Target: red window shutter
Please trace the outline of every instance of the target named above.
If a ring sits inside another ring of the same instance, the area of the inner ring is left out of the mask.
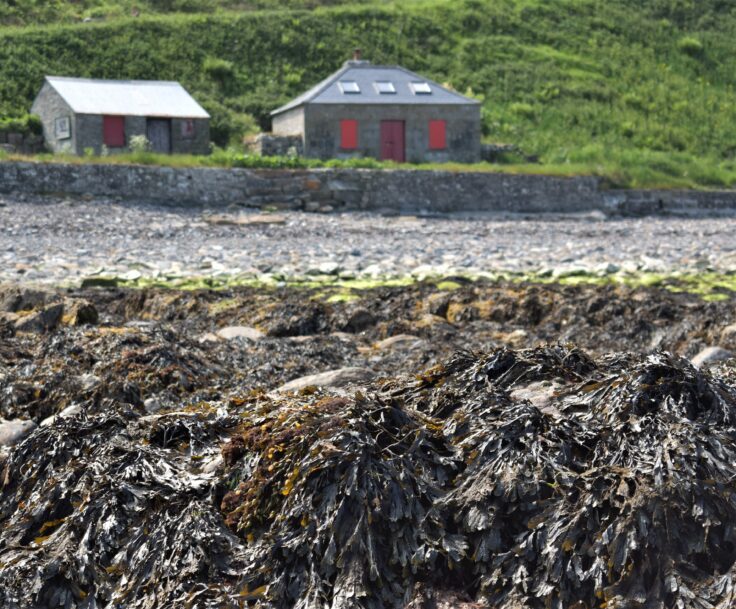
[[[125,124],[124,117],[118,116],[103,116],[103,141],[104,145],[110,148],[119,148],[125,146]]]
[[[345,120],[341,120],[341,148],[350,150],[358,148],[358,120],[347,119]]]
[[[430,150],[442,150],[446,149],[446,120],[431,120],[429,123],[429,146]]]

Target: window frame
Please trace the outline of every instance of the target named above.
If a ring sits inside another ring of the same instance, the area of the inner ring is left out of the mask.
[[[357,95],[361,94],[360,86],[357,81],[353,80],[343,80],[338,82],[338,86],[342,94],[347,95]],[[355,89],[356,90],[352,90],[346,87],[346,85],[354,85]]]
[[[383,80],[385,81],[374,81],[374,87],[376,91],[380,95],[396,95],[397,91],[395,84],[391,81]],[[382,90],[381,86],[385,86],[385,85],[389,86],[384,89],[386,90]]]
[[[431,86],[428,82],[424,81],[411,81],[410,84],[410,89],[414,95],[432,95],[433,91]],[[426,86],[426,90],[422,90],[425,88]]]

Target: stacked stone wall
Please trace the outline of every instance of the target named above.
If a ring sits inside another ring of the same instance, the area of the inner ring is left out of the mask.
[[[400,213],[502,212],[519,213],[580,213],[594,211],[623,215],[711,213],[736,213],[736,191],[605,190],[597,177],[564,178],[538,175],[516,175],[496,173],[407,170],[331,169],[297,170],[261,170],[210,168],[181,168],[108,164],[39,163],[0,161],[0,192],[98,197],[181,206],[219,207],[234,206],[315,211],[373,211]]]

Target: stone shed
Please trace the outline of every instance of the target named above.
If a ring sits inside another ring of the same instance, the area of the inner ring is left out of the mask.
[[[400,162],[443,162],[452,161],[470,163],[480,161],[480,103],[399,66],[375,65],[360,58],[357,51],[354,59],[345,63],[342,68],[308,91],[272,113],[272,132],[279,136],[301,136],[305,156],[323,159],[336,158],[369,157]]]
[[[32,113],[41,117],[46,145],[51,151],[82,154],[91,149],[98,155],[104,148],[113,153],[129,150],[131,138],[138,135],[146,136],[154,152],[186,154],[208,154],[210,150],[209,129],[209,115],[179,83],[162,81],[126,81],[87,79],[47,76],[32,106]]]

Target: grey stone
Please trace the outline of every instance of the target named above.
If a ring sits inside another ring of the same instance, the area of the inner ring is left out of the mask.
[[[378,342],[373,346],[380,351],[398,348],[415,348],[420,346],[424,342],[422,338],[414,335],[404,334],[399,334],[385,339]]]
[[[344,202],[340,209],[383,210],[391,201],[390,213],[423,210],[428,213],[477,212],[512,213],[516,214],[555,213],[577,214],[597,210],[616,215],[633,215],[706,212],[712,214],[734,212],[736,205],[736,191],[678,191],[644,190],[610,191],[602,189],[600,179],[593,177],[558,178],[554,176],[412,170],[404,169],[392,171],[378,170],[321,169],[306,173],[302,170],[253,170],[225,168],[171,168],[147,166],[12,162],[0,163],[0,193],[62,193],[68,196],[90,195],[94,198],[116,197],[124,200],[157,202],[168,205],[220,206],[243,205],[243,192],[276,190],[281,194],[253,197],[252,205],[276,204],[287,199],[287,207],[296,208],[323,209],[323,201],[338,198],[339,191],[330,189],[329,183],[350,183],[363,196]],[[287,196],[281,184],[287,178],[302,181],[302,191]],[[314,173],[316,179],[306,179]],[[321,203],[316,208],[310,202]],[[649,267],[652,261],[642,263]]]
[[[347,331],[356,333],[364,331],[376,324],[376,318],[371,312],[363,308],[358,308],[351,313],[346,323],[345,328]]]
[[[357,367],[348,367],[339,369],[328,371],[295,379],[286,383],[275,391],[283,393],[299,391],[311,386],[333,388],[343,388],[352,385],[370,382],[374,378],[375,373],[369,369]]]
[[[64,319],[69,321],[69,323],[76,326],[88,324],[92,325],[98,323],[99,317],[98,311],[93,304],[86,300],[74,300],[67,306],[68,312]]]
[[[724,343],[732,343],[736,342],[736,324],[732,324],[723,328],[721,332],[721,338]]]
[[[441,317],[445,317],[452,297],[448,292],[441,292],[429,295],[425,301],[425,309],[429,314]]]
[[[247,326],[230,326],[219,329],[216,333],[220,338],[227,340],[231,340],[243,338],[252,341],[258,341],[264,337],[264,333],[255,328]]]
[[[60,412],[55,415],[50,416],[42,420],[40,427],[46,427],[54,424],[58,419],[62,419],[74,416],[81,412],[81,406],[77,404],[72,404],[64,409]]]
[[[535,382],[523,387],[518,387],[511,391],[510,395],[514,400],[521,401],[528,401],[542,411],[551,414],[558,414],[559,411],[552,405],[554,396],[564,387],[556,383],[550,383],[547,381]]]
[[[40,311],[28,315],[19,319],[15,323],[15,330],[19,332],[26,332],[43,333],[54,329],[59,323],[63,315],[64,306],[61,302],[47,307]]]
[[[16,420],[5,421],[0,420],[0,446],[13,446],[18,443],[29,434],[37,427],[36,423],[30,420]]]
[[[734,357],[734,353],[720,347],[712,346],[704,349],[691,359],[693,366],[700,368],[708,366],[720,362],[728,360]]]

